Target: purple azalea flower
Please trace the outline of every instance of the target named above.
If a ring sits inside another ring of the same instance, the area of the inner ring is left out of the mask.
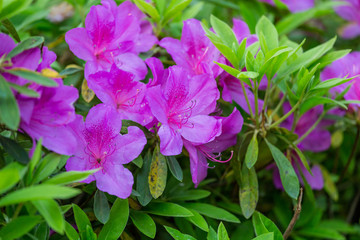
[[[128,127],[128,134],[120,135],[121,124],[121,120],[118,114],[112,107],[101,104],[94,107],[90,110],[84,123],[80,115],[70,125],[77,137],[78,144],[74,156],[69,159],[65,167],[67,171],[84,171],[94,169],[101,169],[82,182],[89,183],[96,180],[96,185],[100,190],[124,199],[130,196],[132,189],[133,181],[133,177],[131,173],[128,169],[123,167],[123,164],[127,164],[137,157],[142,152],[143,148],[146,143],[146,139],[143,132],[136,127]]]
[[[222,95],[223,100],[230,102],[234,101],[238,104],[248,113],[250,113],[244,94],[244,92],[241,85],[240,80],[234,77],[226,72],[223,72],[220,76],[219,81],[219,85],[223,88]],[[244,38],[247,38],[247,46],[248,46],[258,41],[256,35],[252,35],[247,25],[244,21],[237,19],[233,19],[233,30],[236,36],[239,43],[243,41]],[[245,90],[248,97],[251,108],[254,113],[255,111],[255,99],[254,95],[250,89],[248,85],[245,84]],[[261,81],[259,88],[261,89],[265,89],[267,85],[267,80],[265,76]],[[259,107],[259,111],[261,111],[263,104],[263,100],[258,100]],[[226,60],[227,65],[231,66],[231,64]]]
[[[347,100],[360,100],[360,77],[356,75],[360,75],[360,52],[352,52],[342,58],[335,61],[330,65],[325,68],[322,72],[320,76],[322,81],[334,78],[343,78],[347,76],[350,77],[357,76],[351,81],[333,88],[330,91],[334,96],[340,93],[346,89],[351,83],[353,84],[348,91],[343,97]],[[358,104],[350,104],[349,106],[352,108],[358,108],[360,105]]]
[[[90,11],[85,20],[85,28],[75,28],[66,33],[65,39],[69,46],[71,51],[78,57],[86,61],[85,70],[85,76],[87,79],[89,75],[98,71],[109,71],[112,65],[116,64],[120,69],[134,73],[136,81],[144,78],[147,72],[146,65],[138,56],[140,51],[147,51],[156,43],[157,39],[149,32],[148,28],[142,30],[141,27],[143,15],[132,3],[127,1],[118,6],[113,0],[103,0],[101,5],[91,7]]]
[[[314,0],[281,0],[281,2],[285,4],[291,12],[298,12],[305,11],[309,9],[314,7]],[[258,1],[265,2],[274,6],[275,6],[275,4],[273,0],[260,0]]]
[[[168,70],[167,69],[165,70],[162,63],[158,58],[152,57],[145,60],[145,61],[152,73],[153,77],[152,79],[149,79],[149,81],[147,85],[149,87],[151,87],[162,84],[164,78],[165,80],[167,77]]]
[[[219,92],[216,85],[216,81],[208,74],[204,74],[192,76],[184,69],[178,66],[173,66],[168,69],[169,71],[167,79],[160,85],[149,88],[146,98],[148,100],[150,108],[153,114],[161,124],[158,133],[160,140],[160,150],[163,155],[177,155],[181,153],[183,145],[183,139],[187,140],[195,144],[202,144],[214,140],[215,137],[221,135],[221,120],[207,115],[213,112],[216,106],[216,101],[219,97]]]
[[[175,39],[168,37],[165,38],[160,41],[159,45],[167,50],[174,60],[176,64],[184,68],[188,71],[193,74],[198,74],[207,73],[212,74],[215,78],[223,71],[220,67],[213,62],[216,61],[220,62],[224,61],[220,58],[220,53],[215,46],[211,43],[210,39],[206,36],[204,31],[199,20],[193,19],[188,20],[184,21],[181,40]]]
[[[100,100],[107,105],[109,105],[113,108],[116,109],[119,114],[121,119],[126,119],[135,121],[143,125],[146,125],[154,120],[147,102],[145,100],[146,86],[143,82],[134,81],[134,75],[119,69],[114,64],[109,72],[101,71],[89,76],[89,86],[95,93]]]
[[[344,19],[350,22],[342,28],[341,28],[339,32],[340,36],[341,36],[346,39],[351,39],[356,37],[360,35],[360,14],[359,16],[360,8],[360,0],[343,0],[345,4],[345,5],[335,7],[335,9],[336,13]]]
[[[39,86],[35,89],[40,93],[40,98],[31,98],[18,94],[16,97],[20,110],[21,118],[20,129],[27,133],[32,139],[43,139],[42,145],[58,154],[70,155],[74,153],[76,144],[76,139],[73,135],[70,129],[66,126],[75,119],[75,110],[73,104],[78,98],[78,92],[76,88],[63,85],[62,80],[60,79],[55,79],[59,86],[57,87],[47,87]]]
[[[51,150],[60,154],[70,155],[73,154],[76,144],[76,140],[71,131],[65,126],[75,119],[75,110],[73,104],[78,99],[78,92],[76,88],[69,86],[64,86],[61,79],[54,79],[58,83],[58,87],[47,87],[41,86],[35,83],[31,83],[27,80],[7,73],[1,73],[6,80],[20,85],[29,84],[29,88],[38,92],[40,96],[37,98],[28,97],[14,91],[17,102],[19,106],[21,119],[19,129],[25,132],[34,140],[44,139],[42,145]],[[41,57],[39,48],[30,49],[23,52],[11,59],[12,65],[7,69],[16,68],[25,68],[34,71],[41,71],[47,68],[56,60],[56,55],[44,46],[42,58]],[[0,50],[0,57],[10,52],[16,45],[12,39],[8,36],[0,33],[0,40],[2,43]]]
[[[208,143],[204,144],[197,145],[190,142],[184,139],[184,145],[189,153],[190,159],[190,167],[192,178],[192,180],[196,187],[206,177],[207,173],[208,166],[207,159],[211,161],[220,162],[226,162],[231,159],[232,155],[228,160],[218,160],[217,158],[221,156],[220,153],[224,151],[230,147],[236,144],[237,140],[237,135],[241,130],[243,123],[243,118],[238,110],[234,109],[234,111],[227,117],[214,117],[220,119],[222,123],[221,128],[221,135],[217,136],[214,140]],[[218,155],[213,154],[217,153]]]
[[[304,150],[315,152],[319,152],[327,150],[331,144],[331,133],[324,128],[329,124],[325,121],[321,121],[319,125],[298,145],[299,149]],[[323,106],[316,106],[308,111],[302,115],[298,121],[294,132],[300,137],[310,129],[311,127],[317,120],[323,111]],[[293,121],[293,115],[291,115],[280,125],[283,127],[291,130]],[[284,103],[284,113],[288,112],[291,108],[289,103]]]

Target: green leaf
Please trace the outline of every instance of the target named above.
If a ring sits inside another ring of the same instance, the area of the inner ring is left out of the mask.
[[[203,9],[204,4],[203,2],[199,2],[195,4],[186,9],[183,13],[181,17],[182,22],[183,21],[193,18],[195,18],[198,13]]]
[[[138,168],[142,168],[143,164],[143,159],[141,155],[140,155],[131,162],[134,163]]]
[[[289,196],[295,199],[297,199],[300,190],[298,177],[297,176],[290,162],[278,148],[273,145],[266,139],[265,140],[266,144],[267,144],[279,170],[282,184],[283,185],[285,190]]]
[[[217,240],[230,240],[230,239],[227,232],[225,227],[223,223],[221,221],[218,228],[217,236]]]
[[[164,226],[164,227],[169,234],[176,240],[196,240],[195,238],[189,235],[181,233],[181,232],[173,228],[166,226]]]
[[[130,211],[130,216],[134,224],[139,230],[141,232],[145,235],[153,239],[155,237],[156,231],[156,227],[155,223],[151,217],[147,214],[139,211]]]
[[[184,180],[183,179],[183,174],[182,169],[180,165],[174,156],[168,156],[166,157],[167,161],[170,171],[175,178],[180,181]]]
[[[44,181],[44,183],[48,184],[61,185],[65,185],[70,183],[77,182],[84,180],[89,176],[98,171],[100,169],[93,169],[95,170],[83,171],[73,171],[63,172],[55,176]]]
[[[32,0],[9,0],[4,2],[2,11],[0,11],[0,19],[7,18],[9,18],[19,13],[28,7],[32,2]]]
[[[253,240],[274,240],[274,234],[273,232],[269,232],[269,233],[262,234],[257,237],[252,239]]]
[[[21,93],[23,95],[31,97],[38,97],[40,96],[39,93],[33,90],[26,87],[27,86],[22,86],[12,83],[8,82],[9,86],[15,90],[19,93]]]
[[[141,194],[137,198],[139,202],[142,206],[146,206],[152,199],[152,198],[149,187],[148,181],[149,171],[150,173],[151,156],[150,152],[147,152],[144,159],[144,163],[138,174],[137,173],[136,188],[137,192]]]
[[[172,19],[176,17],[181,14],[184,9],[191,3],[191,0],[179,0],[181,1],[176,1],[175,4],[170,4],[166,10],[165,11],[164,17],[162,21],[162,22],[164,25]]]
[[[4,123],[7,127],[13,130],[17,130],[20,120],[20,113],[18,105],[9,85],[2,75],[0,75],[0,122]]]
[[[98,237],[98,240],[116,240],[118,239],[125,228],[126,225],[129,217],[129,208],[128,199],[123,199],[117,198],[114,203],[112,207],[110,212],[110,216],[108,221],[104,226],[101,231]]]
[[[320,165],[321,170],[324,180],[324,188],[325,190],[331,198],[332,199],[335,201],[338,201],[339,197],[339,194],[336,186],[330,174],[327,170],[327,169],[321,166]]]
[[[12,162],[0,170],[0,180],[1,178],[0,185],[0,194],[1,194],[7,191],[13,187],[18,183],[21,178],[21,171],[26,168],[25,167],[16,162]]]
[[[215,230],[214,230],[210,225],[209,230],[207,237],[207,240],[217,240],[217,234]]]
[[[262,214],[256,211],[253,215],[252,220],[256,235],[259,236],[270,232],[274,233],[274,240],[283,240],[282,234],[275,224],[269,219]]]
[[[300,115],[302,115],[308,111],[309,110],[318,105],[329,104],[336,105],[341,107],[345,109],[347,109],[347,106],[343,103],[341,101],[337,101],[331,98],[323,97],[315,97],[317,96],[306,99],[300,106]]]
[[[32,203],[44,218],[50,227],[57,232],[61,234],[63,234],[65,226],[65,221],[63,215],[59,206],[55,200],[51,199],[46,199],[48,200],[38,200],[32,201]]]
[[[9,223],[0,229],[0,238],[5,240],[9,239],[16,239],[21,237],[27,233],[32,229],[41,221],[41,217],[39,216],[20,216],[13,220]]]
[[[46,77],[43,75],[37,72],[32,71],[25,68],[13,68],[9,70],[6,70],[7,73],[23,78],[32,82],[38,83],[38,84],[43,86],[54,87],[58,86],[57,81],[56,83],[53,79]]]
[[[108,221],[110,213],[110,209],[106,195],[101,191],[97,190],[94,197],[94,213],[96,217],[100,222],[104,224]]]
[[[313,239],[314,238],[328,239],[337,240],[343,240],[347,239],[343,236],[337,231],[333,229],[325,228],[317,226],[317,227],[304,228],[296,232],[301,236],[302,236]]]
[[[193,214],[193,216],[189,217],[184,218],[189,221],[202,230],[208,232],[209,230],[208,225],[206,221],[203,216],[202,216],[196,211],[191,209],[187,209]]]
[[[253,136],[248,146],[245,157],[245,162],[248,169],[251,169],[255,164],[258,158],[258,150],[257,131],[255,131]]]
[[[214,206],[209,204],[201,203],[184,203],[181,205],[187,208],[195,210],[201,214],[206,216],[212,218],[224,221],[236,223],[240,223],[240,221],[237,217],[225,210]]]
[[[240,204],[242,212],[245,218],[249,219],[251,217],[255,210],[257,205],[259,193],[257,175],[254,167],[253,167],[249,169],[244,165],[242,166],[241,179],[241,183],[239,191]]]
[[[338,231],[342,233],[353,234],[355,234],[357,231],[356,227],[351,225],[345,221],[340,219],[331,219],[329,220],[325,220],[321,222],[320,223],[317,227],[331,229]]]
[[[159,22],[160,18],[160,15],[156,8],[149,3],[148,3],[143,0],[134,0],[134,2],[140,10],[149,15],[155,22]]]
[[[66,187],[53,185],[47,185],[43,184],[41,185],[31,186],[12,192],[8,194],[0,200],[0,207],[15,204],[22,202],[37,200],[50,199],[56,198],[57,199],[66,199],[75,196],[80,193],[80,190],[73,188]]]
[[[160,146],[156,145],[153,155],[149,173],[148,180],[150,192],[153,198],[156,199],[160,196],[161,196],[166,187],[167,171],[166,159],[165,158],[160,152],[159,147]]]
[[[80,240],[80,238],[77,232],[72,226],[72,225],[67,222],[65,222],[65,233],[68,239],[71,240]]]
[[[26,151],[15,141],[9,138],[4,137],[0,135],[0,143],[3,147],[6,152],[18,162],[23,164],[27,164],[30,160],[28,155]]]
[[[34,176],[32,180],[32,183],[37,183],[43,180],[51,175],[57,168],[61,160],[64,156],[56,154],[57,153],[51,153],[47,155],[43,158],[43,159],[39,166],[36,170],[34,174]]]
[[[188,190],[184,192],[179,192],[174,194],[169,197],[169,200],[174,201],[183,201],[196,200],[208,197],[211,193],[211,192],[204,190],[200,190],[200,189],[198,190]]]
[[[176,217],[190,217],[194,215],[187,209],[177,204],[166,202],[153,202],[146,207],[142,210],[152,214],[161,216]]]
[[[246,77],[246,72],[242,72],[232,67],[225,64],[220,63],[216,62],[215,63],[228,73],[236,78],[240,77],[242,78],[238,78],[247,84],[247,85],[252,86],[252,84],[250,80],[247,78],[256,78],[258,75],[258,73],[254,72],[247,72],[250,73],[249,77]]]
[[[34,36],[36,37],[30,37],[20,43],[7,54],[6,59],[10,59],[25,51],[26,50],[33,48],[34,48],[40,45],[44,42],[44,38],[39,36]]]
[[[333,51],[328,53],[319,59],[318,62],[320,63],[319,68],[320,69],[321,69],[335,61],[345,56],[352,51],[350,50],[352,49],[347,49],[343,50]]]
[[[259,37],[260,43],[261,48],[265,54],[269,51],[278,47],[279,46],[278,37],[278,33],[275,27],[270,21],[269,19],[264,16],[259,20],[259,21],[256,26],[255,30],[258,37]]]
[[[83,71],[84,69],[80,67],[78,68],[74,68],[68,67],[70,68],[66,68],[59,73],[60,76],[67,76],[72,75],[79,72]]]
[[[335,78],[324,81],[319,82],[318,84],[311,89],[312,91],[316,90],[329,89],[342,84],[350,81],[354,79],[356,76],[348,78],[347,77],[343,78]]]
[[[225,43],[228,47],[232,49],[234,45],[237,47],[239,45],[236,37],[233,31],[227,24],[216,17],[212,15],[210,17],[210,21],[211,25],[218,36],[219,36],[223,43]]]
[[[91,226],[87,225],[86,228],[85,238],[83,239],[90,240],[97,240],[97,237],[96,232],[95,234]]]
[[[21,41],[19,36],[15,28],[9,19],[6,18],[1,21],[1,22],[3,25],[9,32],[16,41],[19,42]]]
[[[91,228],[91,224],[90,221],[88,217],[85,213],[80,207],[75,204],[72,204],[72,206],[74,214],[76,224],[78,228],[79,233],[81,237],[81,239],[86,239],[87,226],[90,226]]]
[[[37,228],[34,236],[39,240],[47,240],[50,232],[49,228],[46,222],[43,222],[39,224]]]

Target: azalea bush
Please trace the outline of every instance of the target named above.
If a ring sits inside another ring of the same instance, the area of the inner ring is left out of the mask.
[[[360,44],[360,0],[305,0],[301,1],[279,0],[206,0],[126,0],[74,0],[60,1],[2,0],[0,4],[0,200],[1,216],[0,239],[174,239],[243,240],[360,239],[360,182],[358,165],[360,129]]]

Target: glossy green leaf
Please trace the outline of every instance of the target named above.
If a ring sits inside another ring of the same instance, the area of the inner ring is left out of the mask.
[[[149,175],[148,179],[150,192],[153,198],[156,199],[160,196],[161,196],[166,187],[167,171],[167,166],[165,156],[163,156],[160,152],[159,146],[157,145],[156,145],[152,158],[152,162],[151,162]]]
[[[8,31],[17,42],[20,42],[20,38],[14,26],[9,19],[6,18],[1,21],[2,24]]]
[[[265,141],[266,143],[269,148],[275,162],[279,170],[281,180],[282,184],[283,185],[285,190],[289,196],[295,199],[297,199],[300,190],[299,181],[297,176],[290,162],[280,150],[269,142],[266,138]]]
[[[152,199],[152,196],[150,192],[148,181],[148,176],[149,176],[151,160],[152,160],[150,152],[147,152],[144,159],[144,163],[142,167],[137,175],[136,184],[136,191],[141,194],[137,198],[139,202],[142,206],[146,206]]]
[[[65,226],[65,221],[63,215],[59,206],[55,200],[51,199],[48,199],[44,200],[38,200],[32,201],[32,203],[44,218],[49,226],[58,233],[63,234]]]
[[[345,56],[352,51],[350,49],[347,49],[343,50],[333,51],[328,53],[319,59],[318,62],[320,63],[319,68],[320,69],[321,69],[335,61]]]
[[[207,223],[203,216],[202,216],[196,211],[192,209],[187,209],[194,215],[190,217],[186,217],[186,219],[202,230],[208,232],[209,230],[208,224]]]
[[[142,210],[151,214],[163,216],[174,217],[190,217],[194,215],[187,209],[177,204],[168,202],[153,202],[146,207]]]
[[[10,189],[18,183],[21,178],[21,174],[20,171],[25,168],[25,167],[16,162],[12,162],[0,170],[0,180],[1,178],[0,185],[0,194],[4,193],[5,192]]]
[[[255,210],[257,205],[259,195],[258,182],[256,172],[254,167],[253,167],[249,169],[244,165],[242,166],[241,177],[241,183],[239,191],[239,197],[241,209],[244,216],[247,219],[251,217]]]
[[[39,166],[36,170],[33,178],[32,183],[37,183],[45,179],[51,175],[57,168],[63,156],[53,153],[49,153],[51,154],[46,155],[43,159]]]
[[[308,111],[316,106],[326,104],[330,104],[338,106],[344,108],[342,109],[347,109],[347,106],[343,103],[341,101],[337,101],[331,98],[323,97],[313,97],[306,99],[300,106],[300,115],[302,115]]]
[[[4,123],[7,127],[13,130],[17,130],[20,120],[20,113],[18,105],[13,94],[9,85],[2,75],[0,75],[0,122]]]
[[[225,210],[206,203],[184,203],[181,205],[187,208],[195,210],[201,214],[206,216],[212,218],[224,221],[236,223],[240,223],[240,221],[237,217]]]
[[[259,235],[258,237],[251,239],[254,240],[274,240],[274,233],[272,232],[268,232],[270,233],[266,233]]]
[[[23,78],[32,82],[38,83],[38,84],[43,86],[54,87],[58,86],[57,82],[56,82],[52,79],[45,76],[37,72],[32,71],[24,68],[13,68],[11,69],[6,71],[7,73]]]
[[[269,219],[262,214],[256,211],[253,215],[252,219],[253,223],[253,226],[255,230],[256,235],[259,236],[270,232],[274,233],[274,240],[283,240],[283,238],[282,234],[275,224]]]
[[[344,77],[346,78],[335,78],[324,81],[319,82],[319,83],[315,86],[310,90],[316,90],[329,89],[340,85],[350,81],[356,77],[352,77],[350,78]]]
[[[169,199],[173,201],[183,201],[196,200],[208,197],[211,193],[208,191],[198,189],[200,190],[188,190],[184,192],[178,192],[170,196]]]
[[[8,82],[9,86],[19,93],[21,93],[23,95],[31,97],[38,97],[40,96],[39,93],[25,86],[21,86],[13,83]]]
[[[166,24],[167,22],[181,14],[184,9],[191,3],[191,0],[181,0],[179,1],[174,1],[173,0],[174,4],[171,4],[166,8],[163,20],[162,19],[163,24]]]
[[[170,171],[175,178],[180,181],[184,180],[183,179],[183,174],[182,169],[176,158],[173,156],[167,156],[166,159],[167,159],[167,163],[169,167]]]
[[[80,240],[80,238],[77,232],[73,227],[72,225],[67,222],[65,222],[65,233],[68,239],[71,240]]]
[[[70,183],[77,182],[84,180],[89,176],[99,170],[97,169],[93,169],[95,170],[83,171],[73,171],[63,172],[56,175],[44,181],[44,183],[48,184],[61,185],[65,185]]]
[[[94,197],[94,213],[96,217],[100,222],[104,224],[108,221],[110,214],[110,209],[106,195],[101,191],[97,190]]]
[[[261,48],[265,54],[269,51],[278,47],[279,46],[278,35],[277,31],[275,27],[270,21],[269,19],[264,16],[258,21],[258,22],[255,29],[256,31],[257,36],[259,37]]]
[[[248,169],[251,169],[255,164],[258,158],[258,150],[259,152],[258,146],[257,135],[257,131],[255,131],[253,136],[248,146],[245,157],[245,163]]]
[[[39,240],[47,240],[49,235],[50,231],[49,227],[46,222],[43,222],[39,224],[35,232],[35,237]]]
[[[73,197],[80,193],[80,190],[73,188],[66,187],[53,185],[47,185],[43,184],[39,185],[27,187],[8,194],[0,200],[0,207],[15,204],[22,202],[37,200],[50,199],[56,198],[57,199],[65,199]]]
[[[207,237],[207,240],[217,240],[217,234],[215,230],[214,230],[210,225],[209,230]]]
[[[4,137],[0,135],[0,143],[6,152],[18,162],[23,164],[27,164],[30,160],[28,155],[26,151],[15,141],[9,138]]]
[[[68,67],[70,68],[66,68],[59,73],[60,76],[67,76],[72,75],[79,72],[84,71],[84,69],[80,67],[78,68],[73,67],[75,68]]]
[[[181,232],[173,228],[166,226],[164,226],[164,227],[169,234],[175,239],[173,240],[196,240],[195,238],[189,235],[181,233]]]
[[[140,10],[147,14],[156,22],[158,22],[160,20],[160,16],[159,13],[155,7],[149,3],[143,0],[134,0],[134,2]]]
[[[228,235],[227,231],[223,223],[221,222],[220,222],[217,233],[217,240],[230,240],[230,239]]]
[[[252,86],[252,84],[248,78],[246,78],[244,73],[232,67],[225,64],[220,63],[216,62],[215,63],[228,73],[236,78],[238,78],[238,76],[241,76],[241,80],[245,82],[247,85]],[[250,72],[250,73],[254,73],[253,75],[249,75],[252,76],[249,78],[256,78],[258,74],[254,72]]]
[[[232,29],[224,22],[218,18],[212,15],[211,14],[210,21],[211,25],[216,33],[220,38],[229,48],[232,48],[234,45],[234,43],[237,47],[238,43],[237,39]]]
[[[21,237],[27,233],[32,229],[41,221],[41,217],[39,216],[21,216],[13,220],[0,229],[0,238],[5,240],[16,239]]]
[[[86,239],[87,226],[90,226],[91,228],[91,224],[89,219],[85,212],[78,206],[76,204],[72,204],[75,220],[78,230],[79,233],[81,237],[81,239]]]
[[[131,211],[130,214],[130,216],[134,224],[139,230],[141,232],[145,235],[153,239],[155,237],[156,231],[156,226],[154,220],[147,214],[143,212],[137,211]]]
[[[10,59],[25,51],[26,50],[37,47],[38,46],[44,42],[44,38],[39,36],[34,36],[36,37],[30,37],[20,43],[8,53],[6,58],[9,59]]]
[[[128,221],[129,215],[129,208],[128,199],[123,199],[117,198],[114,203],[111,209],[109,219],[102,229],[98,237],[98,240],[117,240],[120,236],[122,232],[123,232]]]

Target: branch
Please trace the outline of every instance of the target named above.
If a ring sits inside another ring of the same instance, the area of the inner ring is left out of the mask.
[[[294,213],[293,217],[290,222],[288,226],[283,235],[284,240],[286,240],[290,235],[296,223],[301,212],[301,205],[303,194],[303,188],[300,188],[300,192],[297,204],[294,208]]]

